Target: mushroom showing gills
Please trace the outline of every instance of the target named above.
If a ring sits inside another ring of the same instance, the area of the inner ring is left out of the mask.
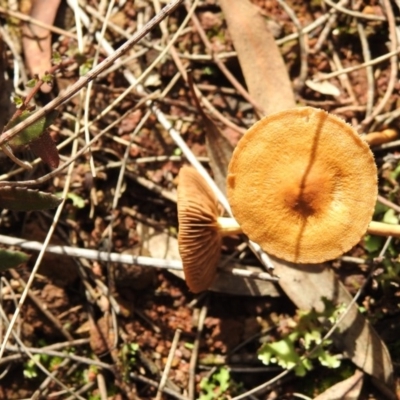
[[[233,214],[246,235],[261,246],[266,252],[290,262],[301,263],[319,263],[336,258],[356,245],[367,230],[373,214],[377,196],[377,171],[372,153],[367,145],[352,127],[339,118],[324,111],[307,107],[280,112],[264,118],[250,128],[240,140],[235,150],[229,166],[227,180],[228,196]],[[370,228],[372,234],[399,235],[398,227],[371,222]],[[391,230],[383,233],[381,224],[385,227]]]
[[[214,194],[202,176],[194,168],[185,166],[180,169],[178,180],[178,214],[179,226],[178,243],[186,281],[189,288],[192,292],[197,293],[208,289],[215,277],[218,263],[220,257],[222,236],[242,232],[234,219],[218,217],[218,203]]]

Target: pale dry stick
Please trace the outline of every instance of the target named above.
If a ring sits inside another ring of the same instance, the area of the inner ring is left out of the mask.
[[[344,7],[338,3],[334,3],[333,1],[329,0],[323,0],[326,4],[340,12],[358,19],[361,19],[373,21],[386,21],[386,18],[382,16],[377,15],[373,15],[356,11],[350,10]]]
[[[132,371],[129,375],[132,379],[146,384],[155,388],[157,388],[159,384],[157,382],[146,377],[141,375],[139,375],[133,372]],[[163,393],[164,393],[175,398],[179,400],[189,400],[189,398],[184,396],[177,392],[167,387],[163,387]]]
[[[97,386],[99,390],[101,400],[107,400],[108,398],[107,391],[107,387],[104,375],[100,370],[97,374],[96,378],[97,380]]]
[[[13,79],[13,87],[17,94],[23,94],[19,89],[20,80],[19,78],[21,73],[21,80],[26,83],[28,81],[28,77],[24,68],[24,62],[21,56],[20,51],[16,48],[15,41],[9,34],[6,28],[0,24],[0,34],[3,41],[5,42],[12,53],[14,62]]]
[[[113,72],[118,70],[122,67],[127,68],[129,68],[129,64],[134,60],[138,59],[142,57],[147,53],[149,52],[149,50],[145,48],[143,48],[126,57],[120,59],[108,68],[98,76],[99,81],[100,80],[108,76]]]
[[[95,385],[95,383],[93,382],[89,382],[85,384],[79,389],[75,390],[75,393],[79,395],[82,395],[91,390]],[[64,399],[66,400],[72,400],[73,398],[74,397],[70,396],[66,398]],[[56,394],[54,395],[57,396],[57,399],[61,394],[59,395]],[[87,398],[90,398],[89,394],[88,396],[87,394]]]
[[[94,85],[92,80],[88,85],[86,90],[84,110],[84,118],[85,138],[87,144],[90,140],[89,123],[90,103],[92,86]],[[106,16],[100,34],[100,39],[103,41],[107,27],[107,23],[110,18],[112,9],[115,3],[115,0],[110,0]],[[96,178],[96,171],[93,156],[91,152],[91,148],[89,147],[90,156],[89,160],[92,176]],[[100,48],[98,45],[93,59],[93,67],[97,65],[99,57],[100,52]],[[80,20],[76,11],[76,18]]]
[[[43,365],[40,361],[33,357],[33,353],[30,348],[27,347],[13,329],[10,329],[12,319],[8,324],[8,329],[5,335],[5,339],[7,336],[7,332],[10,331],[10,335],[12,334],[18,346],[16,346],[19,353],[22,349],[25,353],[35,365],[37,367],[48,377],[54,382],[69,393],[74,396],[74,398],[81,400],[85,400],[82,397],[75,395],[75,393],[64,384],[56,377],[51,374]],[[8,319],[3,308],[0,308],[0,315],[2,319],[6,322],[8,322]],[[2,348],[4,344],[8,349],[7,343],[8,339],[7,337],[7,341],[2,341]],[[38,352],[38,354],[45,354],[42,352]]]
[[[129,160],[129,154],[130,148],[133,143],[134,138],[140,131],[151,115],[151,111],[147,111],[146,113],[137,125],[134,130],[130,136],[130,141],[126,147],[122,161],[115,189],[115,193],[113,199],[112,210],[115,210],[118,206],[118,201],[121,195],[121,191],[122,187],[128,160]],[[112,227],[112,221],[109,226]],[[112,241],[110,236],[110,238],[110,244]],[[111,229],[110,232],[111,235]]]
[[[374,108],[371,114],[367,117],[361,122],[361,126],[364,128],[370,124],[374,119],[384,108],[388,102],[394,90],[397,79],[398,71],[398,58],[397,54],[390,58],[390,75],[388,84],[384,95],[378,104]],[[391,52],[394,52],[398,47],[398,41],[396,29],[396,24],[394,15],[392,7],[389,0],[383,0],[384,7],[388,22],[389,28],[389,32]]]
[[[358,104],[358,102],[357,97],[356,97],[352,86],[348,75],[349,74],[345,73],[340,75],[339,74],[338,78],[341,84],[346,90],[353,104]],[[336,50],[333,45],[329,44],[331,45],[329,47],[332,53],[332,59],[335,66],[338,71],[342,71],[343,70],[343,66],[341,62],[340,58]]]
[[[309,50],[311,54],[315,54],[321,51],[321,48],[325,45],[332,30],[332,28],[336,23],[338,15],[337,16],[337,13],[330,15],[330,16],[320,35],[319,36],[317,41],[313,48]]]
[[[368,117],[372,114],[374,102],[375,89],[375,83],[374,74],[372,66],[366,67],[367,82],[368,86],[367,90],[367,94],[366,111],[365,116]],[[367,38],[365,32],[363,24],[361,22],[357,22],[357,29],[359,34],[361,45],[364,61],[366,63],[371,61],[371,55]]]
[[[397,47],[396,50],[389,52],[383,56],[377,57],[373,59],[368,63],[364,63],[350,67],[345,68],[339,71],[331,72],[333,73],[328,73],[314,79],[315,82],[325,81],[343,74],[350,73],[366,67],[376,65],[381,63],[389,59],[394,56],[397,56],[400,52],[400,47]]]
[[[132,31],[129,27],[127,30],[119,26],[110,20],[107,23],[108,27],[112,29],[116,33],[127,39],[131,38],[132,33]],[[91,6],[85,2],[85,4],[81,4],[81,8],[82,6],[86,12],[96,18],[101,22],[104,23],[105,21],[105,17],[95,8]]]
[[[313,22],[303,28],[302,33],[307,34],[311,32],[327,21],[331,15],[335,14],[338,11],[333,8],[332,8],[326,13],[325,13],[318,18]],[[291,34],[281,39],[276,40],[277,45],[282,45],[293,40],[294,40],[298,39],[299,35],[298,31],[295,33]],[[346,5],[349,1],[350,0],[340,0],[337,5]]]
[[[179,162],[183,160],[183,156],[166,156],[160,155],[162,156],[157,156],[141,157],[134,160],[135,164],[139,164],[152,163],[170,161]],[[208,163],[209,161],[209,157],[197,157],[198,161],[204,163]]]
[[[161,400],[162,398],[163,390],[167,382],[168,377],[172,364],[179,341],[182,330],[178,328],[175,332],[174,336],[169,353],[166,364],[161,377],[155,400]]]
[[[17,297],[13,287],[9,281],[3,275],[0,279],[0,288],[1,292],[0,301],[0,308],[4,310],[4,301],[6,299],[3,293],[3,283],[7,287],[10,293],[11,300],[15,308],[17,307]],[[4,339],[3,338],[4,326],[8,321],[0,317],[0,340]],[[3,370],[0,375],[0,379],[2,379],[6,376],[10,369],[10,364],[7,364]],[[16,328],[15,333],[19,337],[21,333],[22,319],[20,319]],[[0,358],[0,366],[2,360]]]
[[[145,157],[132,160],[136,164],[141,164],[154,163],[170,161],[177,162],[181,162],[185,160],[182,156],[152,156],[150,157]],[[104,165],[101,165],[96,168],[97,171],[103,171],[121,167],[122,163],[121,161],[114,161],[108,163]],[[206,157],[198,157],[198,160],[203,163],[208,163],[210,158]]]
[[[75,34],[55,26],[44,23],[43,22],[28,15],[22,13],[18,11],[14,11],[0,6],[0,14],[12,17],[24,22],[34,25],[36,25],[40,27],[48,30],[56,34],[74,39],[76,40],[77,38]]]
[[[167,42],[169,37],[169,33],[167,25],[167,21],[166,19],[162,21],[161,22],[159,26],[162,33],[162,43],[166,43]],[[159,13],[161,9],[160,0],[152,0],[155,13]]]
[[[181,260],[168,260],[142,256],[133,256],[128,254],[110,253],[106,251],[100,251],[89,249],[85,249],[68,246],[47,245],[45,252],[72,257],[78,257],[93,260],[107,262],[107,261],[126,264],[165,269],[179,270],[183,270]],[[43,247],[42,243],[34,241],[28,241],[24,239],[12,237],[4,235],[0,235],[0,243],[12,246],[17,246],[27,250],[40,251]],[[232,269],[230,273],[240,276],[251,278],[255,277],[254,273],[249,272],[241,269]],[[279,278],[273,277],[266,273],[257,273],[257,279],[264,280],[275,281]]]
[[[78,51],[82,54],[84,54],[84,39],[82,27],[79,16],[79,9],[78,0],[67,0],[67,3],[72,10],[74,14],[74,20],[76,28],[77,33],[77,37]]]
[[[71,341],[75,338],[64,328],[57,317],[53,315],[53,314],[48,308],[43,305],[43,301],[38,298],[30,289],[28,295],[31,300],[41,312],[45,315],[48,320],[52,322],[55,327],[59,330],[66,339]],[[22,288],[25,288],[25,282],[20,276],[15,269],[10,269],[9,271],[12,277],[17,280],[20,284]]]
[[[256,102],[245,88],[236,78],[229,70],[217,55],[214,51],[212,46],[204,30],[201,25],[199,20],[195,14],[193,14],[191,19],[203,43],[207,49],[210,53],[213,61],[228,80],[241,96],[250,103],[259,114],[264,115],[265,113],[260,105]],[[189,10],[190,6],[190,1],[185,1],[186,10]]]
[[[173,12],[176,8],[183,0],[173,0],[163,8],[161,13],[155,16],[139,31],[135,34],[117,50],[100,63],[99,65],[79,79],[76,83],[71,86],[61,95],[50,102],[31,116],[14,127],[4,132],[0,140],[0,147],[2,145],[24,129],[45,116],[47,113],[56,108],[72,97],[113,63],[127,52],[136,43],[147,34],[163,19],[168,15]]]
[[[87,345],[90,339],[86,338],[84,339],[77,339],[71,342],[61,342],[54,344],[41,348],[43,351],[52,350],[57,350],[61,349],[74,347],[78,346]],[[7,346],[7,351],[12,351],[18,353],[1,358],[0,361],[0,367],[11,362],[18,361],[28,356],[24,355],[26,354],[21,353],[21,349],[16,346],[13,347]]]
[[[66,255],[64,256],[83,258],[90,260],[96,260],[105,262],[109,261],[119,263],[123,263],[148,267],[152,267],[165,269],[182,270],[182,263],[178,260],[169,260],[159,259],[143,256],[133,256],[128,254],[110,253],[103,251],[89,249],[85,249],[68,246],[61,246],[49,245],[47,248],[47,252],[53,254]],[[10,236],[0,235],[0,243],[12,246],[17,246],[27,250],[40,251],[43,246],[42,242],[30,241],[20,238],[14,238]]]
[[[189,364],[189,374],[188,391],[188,395],[189,399],[194,400],[195,398],[195,386],[196,368],[200,347],[200,343],[204,327],[204,323],[208,312],[208,301],[206,304],[202,306],[199,316],[196,335]]]
[[[40,354],[47,355],[51,357],[59,357],[63,359],[66,358],[79,363],[90,366],[93,366],[114,372],[114,366],[97,360],[86,357],[78,356],[76,354],[69,352],[63,352],[55,350],[51,350],[47,347],[39,348],[27,347],[21,342],[18,346],[14,345],[7,345],[7,351],[19,353],[21,352],[21,346],[28,352],[32,355],[33,354]]]
[[[285,0],[277,0],[279,4],[285,11],[296,27],[298,31],[298,38],[300,50],[300,71],[298,79],[296,86],[297,92],[300,92],[303,88],[308,75],[308,60],[307,62],[308,52],[307,37],[295,13]]]
[[[378,195],[378,202],[379,202],[384,205],[394,210],[399,213],[400,213],[400,206],[392,202],[381,195]]]

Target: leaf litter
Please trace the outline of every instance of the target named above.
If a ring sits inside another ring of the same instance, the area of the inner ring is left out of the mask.
[[[394,39],[390,31],[393,5],[361,2],[351,15],[349,3],[342,0],[337,8],[329,2],[287,2],[289,10],[276,1],[254,1],[255,6],[242,2],[239,13],[231,2],[199,1],[195,12],[209,42],[205,42],[193,19],[181,33],[172,48],[147,73],[146,92],[134,88],[118,101],[127,86],[129,72],[138,77],[163,50],[182,22],[189,8],[181,7],[121,58],[125,63],[108,69],[93,84],[88,112],[92,138],[105,130],[90,146],[90,153],[74,154],[85,145],[76,117],[81,118],[83,105],[78,95],[59,107],[60,116],[51,124],[51,137],[58,142],[61,162],[75,158],[74,168],[62,170],[39,183],[41,191],[53,194],[66,189],[85,202],[78,207],[70,199],[65,202],[52,242],[62,245],[156,257],[164,252],[165,241],[176,250],[175,178],[185,159],[156,114],[151,114],[146,103],[148,95],[172,123],[197,158],[217,177],[225,167],[210,149],[232,151],[219,132],[228,133],[231,145],[262,114],[301,104],[319,107],[343,117],[364,133],[395,127],[398,97],[389,58],[376,65],[369,61],[388,54],[387,42]],[[393,395],[393,371],[389,353],[396,362],[396,339],[386,340],[396,325],[398,289],[397,240],[370,253],[362,243],[343,259],[332,263],[333,269],[321,268],[318,275],[274,260],[282,291],[279,298],[239,294],[239,282],[226,280],[222,292],[193,297],[182,280],[158,269],[149,274],[145,268],[76,258],[74,262],[64,256],[43,259],[31,289],[40,301],[27,301],[22,309],[20,338],[31,350],[40,347],[42,364],[50,371],[57,364],[57,378],[44,389],[43,398],[60,389],[59,382],[72,385],[75,392],[86,383],[83,377],[90,370],[88,395],[109,395],[115,398],[146,398],[155,397],[176,329],[182,330],[163,391],[165,397],[187,398],[187,388],[193,386],[198,394],[200,380],[207,375],[211,364],[203,361],[223,355],[225,364],[230,368],[232,381],[243,384],[226,386],[225,396],[238,397],[277,375],[256,359],[261,340],[268,340],[268,331],[278,340],[277,326],[295,314],[291,301],[302,311],[320,307],[321,293],[339,307],[349,305],[361,284],[363,291],[357,298],[364,310],[363,316],[353,303],[332,337],[336,350],[378,381],[378,388],[389,397]],[[89,0],[79,12],[89,17],[93,28],[86,32],[85,60],[93,57],[99,42],[95,34],[106,24],[105,38],[115,48],[159,10],[156,2],[116,2],[107,21],[105,5]],[[20,8],[0,8],[7,21],[3,43],[7,77],[20,97],[26,95],[29,70],[16,43],[21,43]],[[1,234],[35,240],[44,240],[55,215],[50,212],[25,214],[5,211],[1,223]],[[361,391],[359,375],[351,373],[324,395],[317,364],[307,378],[310,396],[342,396],[354,382],[354,398],[375,398],[382,396],[366,378]],[[77,24],[70,6],[62,3],[52,36],[53,50],[66,57],[77,48],[78,31],[71,30]],[[396,205],[399,200],[397,180],[384,178],[397,168],[397,142],[377,146],[375,156],[381,172],[380,194]],[[42,371],[34,381],[22,379],[28,352],[21,353],[9,384],[1,386],[2,397],[30,397],[46,376]],[[228,268],[236,264],[261,266],[239,237],[224,240],[222,251]],[[22,282],[4,273],[3,308],[9,316],[13,314],[15,294],[22,289]],[[194,82],[201,92],[201,103],[208,123],[196,109],[193,95],[179,73],[178,59],[185,68],[191,67]],[[54,96],[79,78],[75,67],[56,72],[50,96]],[[301,387],[293,374],[288,376],[290,385],[264,386],[262,391],[285,399]],[[72,382],[61,357],[72,350],[81,359],[76,366],[79,378]],[[196,355],[197,369],[193,371],[193,352],[200,308],[208,312]],[[9,159],[1,159],[4,180],[27,181]],[[38,256],[35,252],[17,270],[26,283]],[[45,166],[36,161],[31,180],[49,174]],[[382,106],[375,118],[369,119],[367,102]],[[304,70],[315,89],[297,84]],[[153,240],[144,240],[142,227],[154,228]],[[35,101],[39,109],[50,99],[39,95]],[[215,57],[231,72],[237,83],[218,66]],[[22,149],[19,158],[33,160],[32,153]],[[96,177],[86,167],[93,156]],[[115,102],[111,110],[100,119],[98,114]],[[100,357],[100,365],[90,356],[90,349]],[[359,43],[366,38],[371,55]],[[316,85],[316,77],[325,79],[325,87]],[[32,6],[28,0],[21,3],[25,12]],[[250,41],[242,32],[254,31]],[[68,266],[69,274],[62,279],[62,270]],[[101,61],[108,53],[100,46]],[[62,325],[72,338],[68,344]],[[51,353],[52,346],[58,346],[59,354]],[[348,284],[357,275],[359,284]],[[367,76],[367,68],[372,68],[372,78]],[[378,333],[371,327],[378,321]],[[205,131],[213,123],[212,134]],[[264,30],[264,22],[272,31]]]

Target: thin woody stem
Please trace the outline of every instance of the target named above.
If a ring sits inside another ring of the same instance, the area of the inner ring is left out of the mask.
[[[371,221],[368,228],[366,233],[373,235],[384,236],[391,236],[400,238],[400,225],[390,224],[375,221]],[[220,217],[217,220],[218,227],[222,235],[226,235],[239,234],[243,232],[237,221],[234,218]]]

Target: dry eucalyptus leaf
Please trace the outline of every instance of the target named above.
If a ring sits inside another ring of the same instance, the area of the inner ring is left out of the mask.
[[[272,34],[269,30],[265,17],[261,14],[258,8],[247,0],[236,1],[226,0],[220,0],[220,4],[227,22],[229,31],[236,49],[243,74],[250,94],[255,101],[262,106],[266,115],[279,111],[294,107],[295,101],[291,84],[285,64]]]
[[[363,384],[363,377],[364,375],[361,371],[357,370],[352,376],[332,386],[316,397],[315,396],[314,400],[355,400],[359,399],[359,398]]]
[[[311,80],[306,80],[306,85],[311,89],[315,91],[325,95],[338,96],[340,95],[340,90],[336,86],[331,83],[327,81],[316,82]]]
[[[44,75],[46,71],[49,71],[51,67],[51,33],[48,29],[32,24],[25,24],[23,30],[23,48],[26,61],[29,70],[32,75],[36,74],[40,77]],[[30,16],[46,24],[51,25],[54,23],[55,17],[61,0],[49,0],[45,1],[41,0],[33,0],[30,12]],[[51,90],[51,86],[45,84],[40,88],[44,92],[48,92]]]

